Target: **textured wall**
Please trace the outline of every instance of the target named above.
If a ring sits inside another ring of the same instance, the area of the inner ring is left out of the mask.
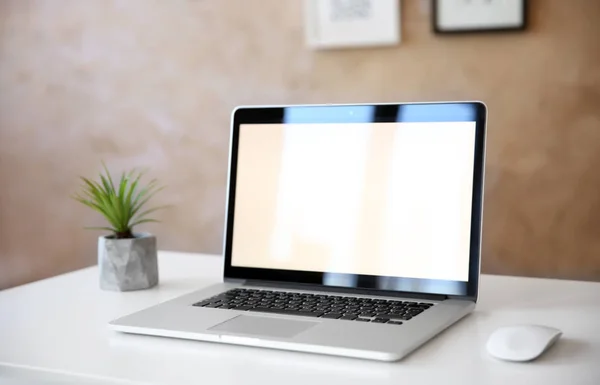
[[[525,33],[443,37],[431,35],[427,1],[403,0],[403,43],[395,48],[316,52],[304,48],[301,0],[119,0],[108,1],[46,0],[1,0],[0,5],[0,253],[0,288],[93,264],[96,256],[95,234],[82,230],[80,226],[100,224],[100,219],[68,198],[77,187],[77,174],[93,175],[103,158],[114,172],[134,166],[146,166],[169,187],[158,201],[176,206],[161,215],[163,224],[148,228],[159,236],[160,248],[215,253],[221,250],[229,113],[236,104],[481,99],[489,105],[488,179],[484,234],[483,270],[487,272],[600,280],[600,46],[599,1],[530,0],[530,29]]]

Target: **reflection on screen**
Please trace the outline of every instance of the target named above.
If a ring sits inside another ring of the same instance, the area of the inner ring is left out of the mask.
[[[468,281],[470,231],[475,139],[475,122],[295,124],[253,124],[240,126],[232,251],[232,266],[463,281]]]

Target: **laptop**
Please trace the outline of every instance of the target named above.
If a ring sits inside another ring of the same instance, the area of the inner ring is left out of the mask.
[[[324,105],[255,106],[237,107],[232,114],[222,282],[109,322],[111,329],[121,332],[388,361],[399,360],[473,311],[477,302],[480,262],[485,146],[486,108],[482,102],[439,102],[431,103]]]

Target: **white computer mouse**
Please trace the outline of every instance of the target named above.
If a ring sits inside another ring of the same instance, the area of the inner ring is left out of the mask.
[[[562,334],[560,330],[551,327],[538,325],[517,325],[513,326],[502,327],[494,331],[490,336],[487,342],[487,350],[490,355],[496,358],[509,361],[531,361],[537,358],[555,343]]]

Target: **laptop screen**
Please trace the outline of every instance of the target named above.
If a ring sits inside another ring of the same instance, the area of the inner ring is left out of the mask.
[[[277,123],[240,123],[238,132],[235,201],[230,253],[232,267],[327,273],[354,276],[399,277],[411,279],[468,282],[471,251],[473,192],[475,171],[476,119],[423,121],[365,122],[355,118],[345,122],[306,122],[302,119],[290,119]]]

